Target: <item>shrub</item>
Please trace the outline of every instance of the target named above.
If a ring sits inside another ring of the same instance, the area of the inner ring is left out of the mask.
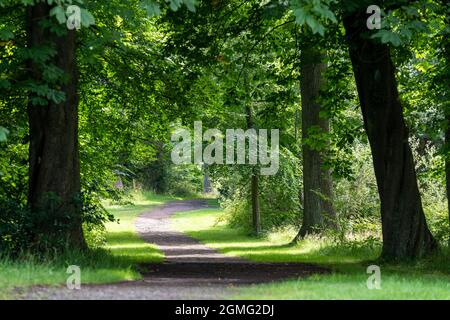
[[[261,223],[263,230],[268,231],[285,226],[292,225],[298,225],[301,216],[300,211],[299,193],[301,186],[301,173],[298,158],[292,153],[286,149],[281,148],[280,153],[280,167],[276,175],[270,176],[259,176],[259,196],[261,212]],[[231,226],[243,228],[249,232],[252,228],[251,199],[250,186],[251,168],[247,166],[217,166],[210,169],[214,184],[220,194],[221,200],[221,204],[225,209],[226,218]]]
[[[72,228],[74,219],[73,213],[61,214],[58,208],[61,203],[60,199],[50,192],[46,197],[39,209],[31,209],[23,203],[10,199],[3,199],[0,202],[0,210],[2,213],[0,216],[0,251],[8,254],[17,255],[21,252],[30,250],[40,253],[55,251],[64,251],[67,246],[67,235]],[[88,235],[87,240],[95,245],[100,241],[101,232],[104,222],[113,220],[113,216],[108,213],[90,193],[83,193],[74,197],[73,204],[76,211],[80,213],[80,218],[86,229]]]

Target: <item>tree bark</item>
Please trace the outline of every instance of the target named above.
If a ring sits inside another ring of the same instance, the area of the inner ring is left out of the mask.
[[[445,137],[446,150],[445,161],[446,183],[447,198],[448,206],[448,211],[449,227],[450,225],[450,112],[447,111],[446,120],[447,127]],[[449,246],[450,244],[450,226],[449,228]]]
[[[209,177],[208,170],[208,166],[207,164],[203,164],[203,193],[207,194],[212,192],[211,182]]]
[[[254,172],[251,178],[251,184],[252,206],[252,215],[253,227],[254,231],[257,236],[261,234],[261,221],[260,214],[259,193],[259,178],[258,173]]]
[[[359,10],[344,17],[344,25],[346,30],[348,43],[364,121],[365,128],[370,143],[381,206],[381,213],[383,240],[382,258],[389,260],[413,259],[422,257],[437,249],[437,244],[428,228],[422,206],[411,149],[408,140],[408,132],[404,122],[403,111],[399,98],[395,76],[395,69],[391,59],[389,46],[370,39],[366,25],[366,17],[365,10]]]
[[[444,102],[445,122],[446,127],[445,128],[445,163],[446,183],[446,187],[448,207],[449,231],[449,238],[448,243],[450,247],[450,110],[449,101]],[[444,50],[443,54],[445,58],[447,65],[445,69],[447,74],[444,77],[444,88],[450,84],[450,37],[448,31],[443,37],[443,41],[442,41]],[[450,25],[450,3],[447,1],[441,1],[443,8],[443,12],[447,12],[447,15],[445,19],[447,25]],[[448,97],[448,93],[444,96]]]
[[[261,218],[259,198],[259,180],[258,171],[256,167],[252,169],[251,184],[251,194],[252,214],[253,232],[258,236],[261,232]],[[250,106],[246,106],[246,112],[247,128],[250,129],[254,127],[252,109]]]
[[[320,129],[320,133],[329,134],[329,119],[320,115],[321,107],[317,100],[324,82],[323,75],[326,69],[326,63],[323,62],[324,58],[324,53],[313,47],[302,49],[301,56],[301,88],[302,110],[302,131],[303,179],[303,222],[300,230],[294,241],[301,239],[307,234],[320,232],[326,227],[336,227],[336,215],[333,205],[333,191],[331,174],[330,170],[324,168],[324,164],[322,152],[326,150],[318,150],[306,143],[310,136],[310,130],[316,128]]]
[[[56,223],[64,224],[68,245],[74,247],[86,247],[83,235],[80,207],[74,200],[80,193],[80,170],[78,136],[78,121],[77,70],[75,53],[76,49],[75,32],[71,31],[59,36],[42,26],[43,19],[48,19],[50,7],[43,1],[27,8],[28,38],[28,48],[37,48],[50,45],[54,47],[56,53],[51,62],[65,72],[66,80],[60,83],[58,89],[64,92],[66,97],[65,102],[57,104],[50,100],[46,105],[34,105],[30,101],[28,108],[30,142],[29,149],[29,188],[28,203],[35,213],[46,208],[49,195],[54,195],[59,199],[58,204],[52,211],[52,221],[41,221],[40,225],[36,226],[36,239],[37,243],[41,237],[52,233]],[[43,82],[43,72],[42,67],[31,60],[29,64],[32,79],[39,84]]]

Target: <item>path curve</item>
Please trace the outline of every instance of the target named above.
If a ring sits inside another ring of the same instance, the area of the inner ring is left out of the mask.
[[[174,229],[169,218],[174,214],[207,208],[213,208],[207,204],[206,200],[197,200],[185,200],[169,202],[155,210],[149,211],[139,216],[135,223],[137,231],[144,240],[149,243],[156,244],[164,254],[166,263],[235,263],[243,261],[237,258],[224,255],[213,249],[201,243],[195,239],[185,234]]]
[[[81,290],[69,290],[64,287],[54,288],[42,287],[35,287],[25,295],[23,299],[62,299],[75,300],[79,299],[136,300],[178,299],[182,300],[195,299],[224,299],[235,291],[237,286],[277,281],[285,279],[300,279],[315,273],[323,273],[328,271],[315,265],[295,263],[256,263],[225,255],[174,229],[169,218],[176,213],[192,211],[209,207],[206,200],[181,200],[170,202],[143,213],[136,220],[135,224],[137,232],[145,241],[156,245],[163,251],[165,258],[164,263],[143,265],[143,279],[139,281],[133,281],[101,285],[83,285]]]

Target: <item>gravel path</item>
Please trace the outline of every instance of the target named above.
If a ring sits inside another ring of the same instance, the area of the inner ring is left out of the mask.
[[[138,232],[146,242],[157,244],[164,254],[166,263],[225,263],[240,262],[240,259],[226,256],[207,246],[187,235],[173,229],[170,222],[170,216],[176,213],[208,208],[207,202],[203,200],[186,200],[182,201],[170,202],[154,211],[150,211],[143,214],[137,219],[135,224]]]
[[[223,299],[233,293],[237,286],[269,282],[290,278],[301,278],[316,273],[322,273],[327,271],[314,265],[290,263],[253,263],[237,258],[226,256],[190,237],[173,229],[170,222],[170,216],[175,213],[207,208],[207,202],[203,200],[185,200],[171,202],[144,213],[135,222],[137,231],[145,241],[155,244],[164,252],[165,260],[163,264],[152,264],[143,266],[143,280],[101,285],[82,285],[81,290],[69,290],[64,287],[55,288],[35,287],[25,294],[25,299],[68,299],[72,300],[111,299],[137,300],[178,299],[182,300],[195,299]]]

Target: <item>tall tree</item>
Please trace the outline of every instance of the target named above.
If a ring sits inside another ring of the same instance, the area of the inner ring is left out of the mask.
[[[395,70],[391,57],[389,46],[370,38],[366,24],[367,20],[366,7],[360,8],[347,12],[344,21],[354,73],[366,131],[370,142],[375,172],[381,204],[381,211],[383,242],[382,257],[386,259],[403,259],[423,257],[436,249],[437,244],[428,228],[423,210],[415,172],[414,162],[408,139],[408,131],[404,123],[403,110],[399,98],[395,76]]]
[[[324,73],[326,69],[325,53],[311,44],[301,50],[301,74],[300,79],[302,107],[302,130],[303,180],[304,198],[303,205],[303,223],[299,232],[294,241],[298,240],[307,234],[317,232],[327,226],[335,226],[336,214],[333,207],[333,200],[332,182],[330,170],[324,168],[324,162],[322,152],[313,146],[309,140],[314,133],[319,129],[321,134],[329,134],[329,119],[325,118],[321,113],[321,106],[318,100],[324,81]]]
[[[445,163],[446,187],[447,195],[448,210],[449,226],[450,224],[450,107],[449,94],[448,90],[450,83],[450,3],[447,1],[441,1],[444,14],[446,15],[444,20],[447,26],[447,28],[444,32],[442,40],[443,50],[443,55],[445,59],[445,66],[442,71],[443,77],[442,76],[444,91],[443,95],[445,100],[444,102],[445,124],[445,151],[444,149]],[[450,233],[450,226],[449,228],[449,235]],[[449,238],[449,245],[450,243],[450,236]]]
[[[65,97],[60,103],[50,99],[46,102],[39,101],[41,105],[35,105],[34,94],[31,94],[28,112],[30,138],[29,153],[29,192],[28,199],[30,207],[36,210],[45,209],[52,194],[58,198],[54,210],[55,218],[59,223],[68,224],[66,238],[72,246],[81,247],[85,246],[82,229],[82,221],[79,207],[74,200],[80,193],[80,173],[78,131],[78,103],[77,88],[78,74],[75,54],[76,50],[76,39],[75,31],[58,29],[58,34],[46,25],[50,15],[51,6],[44,2],[39,2],[27,8],[28,38],[28,47],[40,49],[46,47],[56,50],[51,62],[65,74],[58,85],[60,91],[64,93]],[[45,78],[43,66],[30,58],[29,65],[32,80],[40,84]],[[42,224],[36,227],[37,240],[41,234],[51,233],[53,225],[43,220]]]
[[[446,151],[445,158],[445,162],[446,182],[447,198],[448,208],[448,212],[449,224],[450,226],[450,154],[449,156],[450,150],[449,152],[450,146],[450,112],[448,111],[447,110],[446,119],[446,126],[447,126],[445,134]],[[450,243],[450,236],[449,238],[449,245]],[[450,230],[449,228],[449,232],[450,234]]]

